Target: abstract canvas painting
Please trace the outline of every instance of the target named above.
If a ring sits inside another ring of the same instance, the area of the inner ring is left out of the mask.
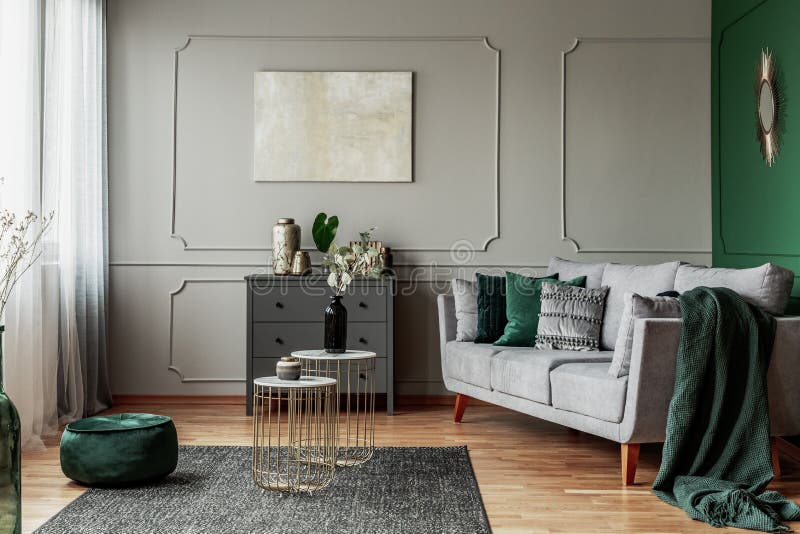
[[[254,181],[369,182],[412,182],[412,72],[273,72],[255,72],[254,81]]]

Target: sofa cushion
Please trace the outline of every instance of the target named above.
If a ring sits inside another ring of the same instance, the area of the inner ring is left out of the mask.
[[[505,276],[494,276],[477,273],[476,278],[477,282],[477,305],[478,319],[475,343],[494,343],[502,336],[507,322],[506,309],[506,281]]]
[[[491,345],[468,342],[451,341],[446,344],[446,355],[445,366],[448,376],[457,380],[490,390],[490,359],[502,349]]]
[[[624,295],[629,292],[647,296],[655,296],[659,293],[674,289],[676,274],[679,264],[678,261],[654,265],[646,265],[608,264],[603,274],[602,281],[602,286],[609,286],[609,291],[606,302],[601,335],[601,350],[614,350],[619,331],[624,305]]]
[[[611,362],[612,352],[596,352],[553,350],[546,350],[527,348],[514,348],[505,350],[491,357],[491,388],[506,394],[545,404],[550,404],[550,371],[565,363],[580,362]]]
[[[552,278],[532,278],[514,273],[506,272],[506,307],[507,323],[505,327],[503,336],[494,343],[499,346],[532,347],[536,344],[536,337],[541,309],[541,295],[543,283],[549,283],[582,287],[585,283],[586,277],[582,276],[571,280],[558,281]]]
[[[792,289],[794,278],[794,272],[769,262],[761,266],[747,269],[711,268],[692,265],[681,265],[678,269],[675,282],[675,289],[681,293],[699,286],[714,287],[723,287],[733,290],[743,297],[749,303],[755,305],[774,315],[783,315]]]
[[[680,304],[677,298],[664,296],[648,297],[642,296],[635,293],[625,293],[624,298],[624,307],[618,335],[616,342],[613,360],[608,374],[614,378],[628,375],[630,365],[633,342],[633,332],[636,319],[649,318],[681,318]]]
[[[603,313],[608,287],[589,289],[580,287],[560,286],[552,283],[544,282],[542,286],[541,301],[541,312],[536,339],[536,347],[542,349],[558,349],[592,351],[598,350],[600,333],[603,317]]]
[[[455,312],[457,324],[456,327],[456,341],[474,341],[476,335],[478,318],[477,305],[477,286],[475,282],[459,279],[453,279],[451,283],[454,298]]]
[[[584,287],[592,289],[600,287],[603,273],[607,263],[586,263],[567,260],[557,257],[552,257],[547,270],[548,275],[558,274],[559,280],[568,280],[576,278],[580,276],[586,276],[587,279]]]
[[[552,394],[552,404],[554,408],[582,414],[591,417],[618,424],[622,419],[624,412],[627,389],[627,376],[616,378],[609,376],[610,363],[581,362],[564,364],[553,370],[550,375]]]

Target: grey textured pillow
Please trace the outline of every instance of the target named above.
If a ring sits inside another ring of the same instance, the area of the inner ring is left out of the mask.
[[[714,287],[724,287],[735,291],[747,302],[761,308],[774,315],[782,315],[787,305],[794,281],[794,272],[770,262],[758,267],[746,269],[718,268],[709,268],[692,265],[682,265],[678,268],[675,283],[675,290],[682,293],[699,286]]]
[[[474,341],[477,331],[478,316],[477,305],[477,283],[459,279],[453,279],[451,283],[454,297],[455,309],[457,324],[456,341]]]
[[[624,294],[624,306],[612,362],[608,372],[610,376],[616,378],[628,375],[630,366],[633,341],[633,328],[636,319],[645,318],[681,318],[681,311],[678,299],[673,297],[649,297],[629,292]]]
[[[579,287],[559,285],[545,282],[542,286],[540,319],[536,339],[536,348],[545,349],[560,349],[590,351],[598,351],[604,308],[608,287],[589,289]]]

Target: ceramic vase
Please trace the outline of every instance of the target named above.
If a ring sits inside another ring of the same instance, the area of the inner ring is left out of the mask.
[[[6,393],[3,387],[3,368],[2,337],[4,328],[0,325],[0,534],[16,534],[21,533],[21,457],[20,434],[20,419],[16,408]]]
[[[295,224],[293,218],[279,218],[272,230],[272,259],[273,273],[277,275],[287,275],[291,273],[292,269],[292,262],[296,252],[300,250],[301,229],[299,225]]]
[[[280,361],[277,362],[276,367],[276,374],[279,379],[284,380],[299,380],[301,375],[301,363],[298,358],[289,356],[291,357],[282,357]]]

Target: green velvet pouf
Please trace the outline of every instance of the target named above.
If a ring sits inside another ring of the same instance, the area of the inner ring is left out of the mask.
[[[110,486],[130,485],[149,481],[167,476],[176,468],[178,456],[178,444],[175,426],[169,417],[150,414],[116,414],[86,418],[67,425],[61,439],[60,452],[61,467],[65,476],[85,485]]]

